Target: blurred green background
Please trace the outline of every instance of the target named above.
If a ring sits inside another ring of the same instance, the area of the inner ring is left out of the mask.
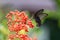
[[[33,36],[34,33],[37,35],[38,40],[60,40],[60,0],[52,0],[55,3],[55,6],[51,8],[55,8],[51,10],[51,9],[47,9],[44,11],[46,13],[49,15],[46,18],[43,19],[41,23],[43,24],[39,28],[38,27],[36,27],[34,29],[31,29],[28,34],[31,36],[32,35]],[[5,17],[7,13],[9,13],[9,11],[12,11],[12,10],[18,9],[20,11],[20,10],[25,10],[26,9],[27,11],[26,11],[28,14],[30,18],[32,16],[32,13],[34,13],[36,9],[33,10],[30,9],[30,10],[27,8],[27,9],[25,8],[23,9],[23,8],[18,8],[19,6],[18,7],[16,6],[15,8],[14,5],[12,3],[10,4],[10,2],[7,3],[3,5],[0,3],[0,40],[7,40],[8,37],[9,31],[7,26],[7,20],[6,17]],[[34,21],[34,19],[32,19],[32,22],[34,23],[34,25],[36,25],[36,22]],[[42,4],[41,5],[45,2],[42,1]],[[39,8],[39,9],[42,9],[42,8]],[[45,6],[47,8],[47,6]],[[4,1],[3,1],[4,4]],[[23,5],[21,4],[21,5]],[[0,0],[1,1],[1,0]],[[41,1],[41,0],[40,1]],[[48,1],[48,0],[47,0]],[[35,4],[36,5],[36,4]],[[28,6],[29,7],[29,6]],[[17,8],[16,7],[17,7]],[[31,7],[32,8],[32,7]],[[43,7],[44,8],[44,7]],[[30,14],[31,13],[31,14]]]

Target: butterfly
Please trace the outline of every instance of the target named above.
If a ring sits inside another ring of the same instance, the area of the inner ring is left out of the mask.
[[[48,16],[48,14],[42,12],[44,12],[44,9],[41,9],[37,11],[33,16],[38,26],[41,26],[41,21],[43,18]]]

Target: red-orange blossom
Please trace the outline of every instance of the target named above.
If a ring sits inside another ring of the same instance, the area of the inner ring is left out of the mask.
[[[9,39],[7,40],[14,40],[14,38],[19,38],[21,40],[34,40],[31,38],[26,34],[18,34],[19,31],[24,30],[25,32],[29,32],[28,28],[33,28],[35,26],[31,23],[33,22],[27,17],[29,16],[27,16],[25,11],[21,11],[21,12],[17,10],[13,11],[11,11],[7,14],[6,18],[8,19],[8,24],[7,22],[8,26],[10,32],[15,32],[15,34],[11,34],[9,35]],[[38,39],[33,39],[36,40]]]

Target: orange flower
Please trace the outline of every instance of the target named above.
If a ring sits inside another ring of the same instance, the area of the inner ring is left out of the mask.
[[[15,34],[11,34],[9,37],[9,40],[13,40],[15,38],[20,38],[22,40],[31,40],[33,39],[27,36],[29,35],[25,34],[18,34],[19,31],[24,30],[26,32],[28,32],[28,29],[29,27],[32,28],[35,26],[33,25],[31,20],[29,20],[27,14],[26,16],[26,12],[22,11],[23,12],[19,12],[18,10],[13,11],[15,12],[11,11],[6,17],[8,18],[8,27],[10,31],[15,32]],[[14,17],[15,18],[12,17],[13,15]],[[35,38],[34,40],[36,40]]]

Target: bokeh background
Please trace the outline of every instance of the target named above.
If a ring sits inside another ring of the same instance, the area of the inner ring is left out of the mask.
[[[40,9],[44,9],[46,11],[43,11],[49,15],[45,18],[43,20],[41,23],[43,24],[38,28],[37,27],[32,30],[32,28],[30,32],[29,31],[29,35],[31,35],[36,34],[38,39],[39,40],[60,40],[60,0],[0,0],[0,40],[7,40],[8,35],[7,37],[8,33],[9,35],[9,31],[7,25],[7,21],[6,17],[5,17],[8,12],[11,11],[15,10],[16,9],[20,11],[21,10],[27,10],[27,12],[29,15],[30,18],[32,15],[33,14],[38,10]],[[33,20],[35,19],[32,20],[35,25],[37,23]]]

